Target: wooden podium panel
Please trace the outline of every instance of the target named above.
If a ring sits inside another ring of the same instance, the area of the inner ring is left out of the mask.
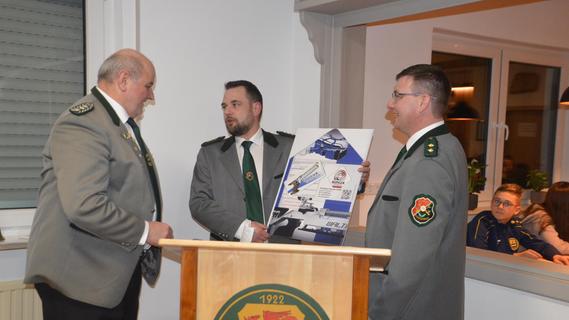
[[[351,310],[344,307],[351,304],[352,271],[353,257],[326,255],[308,255],[299,253],[279,252],[243,252],[227,250],[210,250],[200,251],[198,261],[198,278],[197,319],[213,319],[228,298],[237,292],[254,285],[268,283],[278,283],[294,287],[306,293],[316,300],[326,311],[331,318],[338,319],[349,319]]]
[[[316,301],[330,319],[350,319],[367,320],[367,309],[368,281],[370,265],[379,270],[386,264],[390,256],[390,250],[379,249],[302,245],[258,244],[210,241],[172,240],[162,239],[159,244],[166,247],[181,247],[181,302],[180,319],[214,319],[227,301],[241,291],[261,284],[275,284],[288,286],[300,290]]]

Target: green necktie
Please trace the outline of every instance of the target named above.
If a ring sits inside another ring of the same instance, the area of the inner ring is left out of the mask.
[[[242,165],[243,179],[246,198],[247,219],[264,224],[262,205],[258,178],[253,158],[250,152],[251,141],[243,141],[242,144],[244,151]]]
[[[396,160],[395,161],[392,166],[392,167],[396,165],[401,159],[402,158],[404,157],[407,152],[406,146],[402,146],[404,147],[402,148],[397,156]]]
[[[161,221],[161,212],[162,208],[161,199],[157,178],[153,163],[149,152],[141,136],[140,130],[137,124],[132,118],[128,118],[127,122],[131,127],[140,148],[146,164],[148,170],[151,183],[154,195],[156,207],[156,221]]]

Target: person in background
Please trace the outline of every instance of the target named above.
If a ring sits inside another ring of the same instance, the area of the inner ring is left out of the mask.
[[[133,120],[143,114],[145,103],[154,99],[155,70],[151,61],[139,52],[131,49],[122,49],[107,58],[99,68],[97,85],[90,93],[76,102],[56,120],[42,154],[44,165],[37,209],[32,226],[28,245],[25,283],[33,283],[41,299],[44,320],[137,320],[142,276],[153,287],[159,273],[161,253],[157,246],[160,238],[172,238],[172,228],[161,221],[161,197],[153,159],[142,139],[138,126]]]
[[[384,273],[374,272],[370,273],[369,310],[369,319],[378,320],[411,319],[434,320],[459,320],[464,318],[464,288],[465,248],[464,244],[468,202],[466,157],[458,139],[450,133],[444,122],[444,114],[447,108],[451,88],[445,73],[437,66],[420,64],[408,67],[397,75],[393,93],[387,105],[388,110],[394,117],[394,127],[409,137],[383,181],[368,215],[365,237],[366,247],[392,249],[392,255]]]
[[[533,235],[522,226],[520,219],[515,216],[521,212],[520,200],[522,195],[522,188],[516,184],[502,184],[495,192],[491,202],[491,211],[484,211],[478,214],[468,223],[467,232],[467,245],[473,247],[526,257],[536,259],[546,259],[559,264],[569,265],[569,257],[561,255],[559,251],[552,246]]]
[[[569,182],[565,181],[561,181],[553,184],[547,191],[545,202],[542,204],[533,204],[524,211],[521,215],[521,222],[524,227],[540,239],[554,246],[560,252],[565,255],[569,255]]]
[[[514,159],[510,155],[505,155],[503,160],[502,177],[502,184],[513,183],[517,184],[521,186],[525,186],[527,182],[527,176],[529,171],[529,167],[523,163],[515,163]]]
[[[277,235],[269,236],[266,225],[275,200],[293,142],[295,136],[281,132],[274,134],[261,129],[261,118],[264,106],[262,96],[257,86],[246,80],[226,82],[221,108],[229,137],[222,136],[202,144],[195,165],[191,185],[189,205],[192,217],[210,231],[211,240],[251,242],[260,242],[299,243],[299,241]],[[367,181],[369,174],[369,161],[365,161],[358,170],[362,173],[362,182]]]
[[[506,155],[503,158],[502,179],[502,184],[509,183],[516,183],[516,180],[515,182],[513,176],[514,166],[514,162],[513,160],[510,156]]]

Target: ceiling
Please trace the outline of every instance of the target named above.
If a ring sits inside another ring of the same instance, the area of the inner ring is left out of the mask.
[[[386,4],[392,2],[402,1],[400,0],[295,0],[295,11],[306,11],[324,14],[333,15],[350,11],[368,8],[374,6]]]

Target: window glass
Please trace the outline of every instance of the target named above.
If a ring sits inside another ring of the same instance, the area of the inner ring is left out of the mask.
[[[560,72],[560,68],[514,62],[510,62],[508,76],[508,91],[506,113],[506,124],[508,128],[508,136],[504,143],[504,165],[502,169],[502,183],[510,182],[519,184],[523,187],[527,187],[528,173],[532,170],[539,170],[546,173],[550,184],[553,171],[553,164],[554,154]]]
[[[475,160],[482,164],[486,163],[488,113],[489,109],[492,59],[440,52],[432,52],[432,63],[441,67],[445,72],[452,86],[452,91],[446,122],[450,130],[461,142],[469,162]],[[474,191],[479,192],[484,189],[483,181]],[[479,176],[485,177],[485,166]]]
[[[84,20],[82,0],[4,0],[0,5],[0,208],[14,208],[33,207],[36,203],[42,165],[41,160],[41,152],[49,134],[50,128],[58,115],[84,94]]]

